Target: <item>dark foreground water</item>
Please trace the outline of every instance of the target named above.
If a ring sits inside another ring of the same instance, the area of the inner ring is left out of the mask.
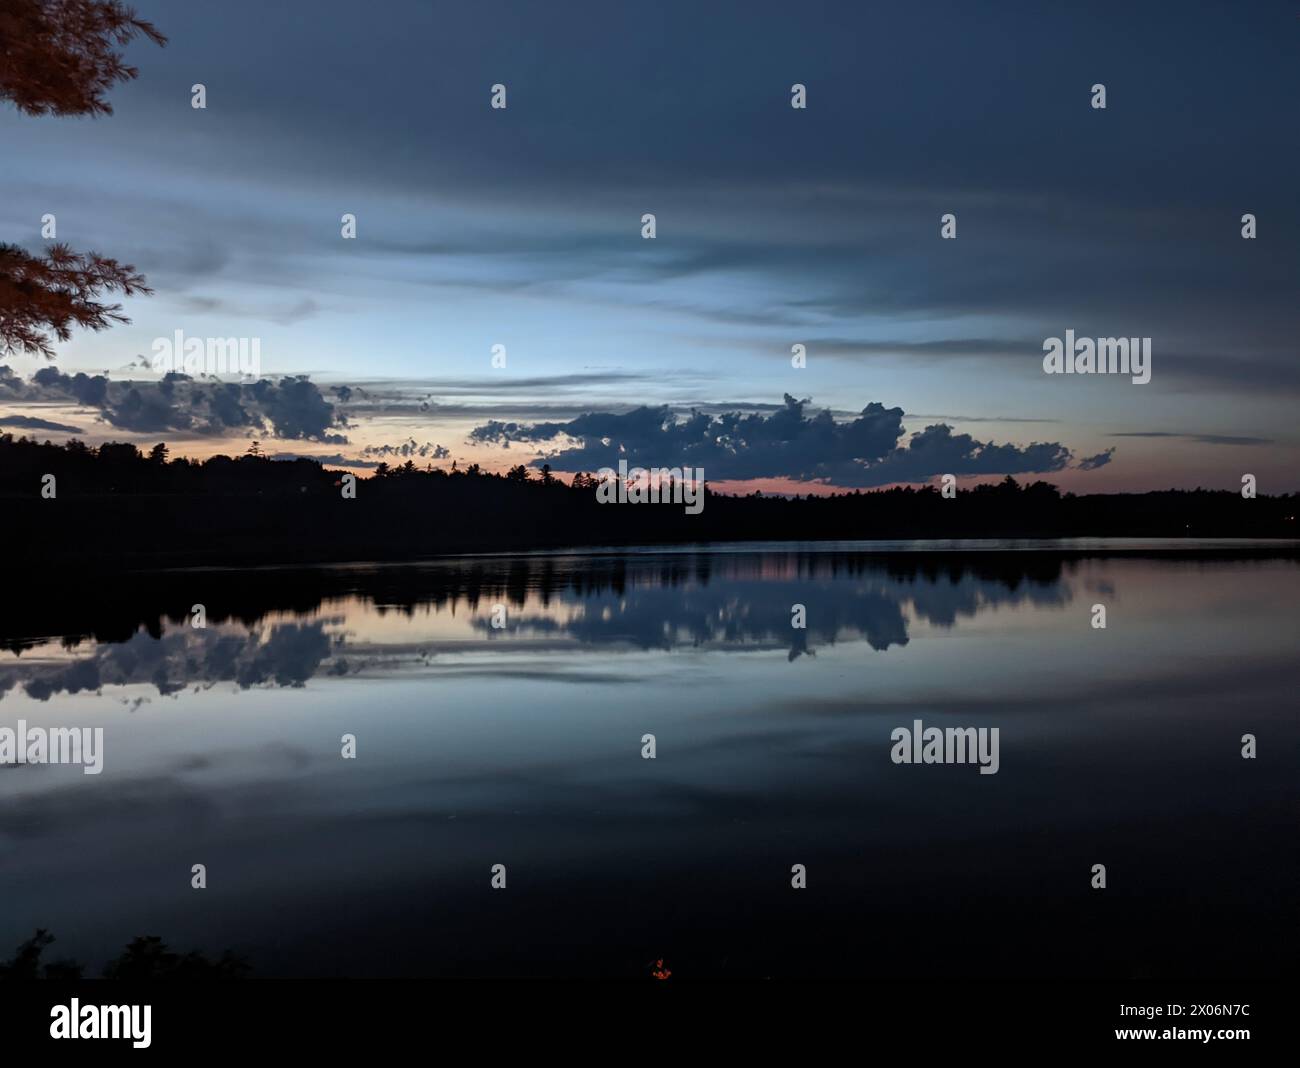
[[[51,955],[76,957],[95,973],[135,935],[157,934],[175,948],[244,954],[256,975],[647,976],[658,959],[677,976],[1278,976],[1297,972],[1300,887],[1300,569],[1294,559],[1094,557],[1044,548],[1013,553],[858,553],[845,547],[467,559],[420,567],[255,573],[187,572],[6,610],[0,666],[0,726],[103,726],[103,773],[64,766],[0,767],[0,958],[40,926],[58,937]],[[999,769],[891,763],[891,731],[913,725],[999,728]],[[208,889],[191,889],[193,864],[207,865]],[[206,629],[188,624],[194,602],[207,607]],[[792,889],[792,865],[806,865],[807,889]],[[357,759],[339,756],[346,733],[357,736]],[[1258,758],[1242,759],[1244,733],[1257,737]],[[1106,865],[1106,889],[1091,888],[1093,864]],[[1107,629],[1092,628],[1093,604],[1106,605]],[[506,865],[506,889],[490,887],[494,864]],[[791,628],[793,605],[805,605],[807,629]],[[657,759],[642,759],[644,734],[655,735]]]

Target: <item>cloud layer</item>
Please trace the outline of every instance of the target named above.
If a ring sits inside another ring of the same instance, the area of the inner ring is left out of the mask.
[[[110,380],[105,375],[67,374],[53,367],[41,368],[26,382],[5,365],[0,365],[0,401],[23,404],[44,403],[71,404],[96,410],[103,421],[118,429],[142,433],[178,433],[201,436],[220,436],[235,433],[269,433],[279,438],[345,444],[349,439],[337,430],[346,427],[345,417],[306,376],[288,376],[276,381],[265,379],[249,383],[207,381],[172,372],[155,382]]]
[[[717,414],[695,411],[679,422],[668,407],[640,407],[623,414],[601,412],[584,414],[570,421],[526,424],[491,421],[473,429],[470,441],[508,446],[514,441],[542,448],[544,455],[532,461],[533,467],[546,463],[561,471],[591,471],[625,462],[631,467],[701,467],[712,480],[788,479],[826,482],[845,487],[869,487],[901,482],[924,482],[940,474],[993,475],[1055,472],[1067,466],[1073,453],[1059,441],[1021,446],[980,441],[945,424],[935,424],[911,435],[904,445],[903,409],[872,402],[851,420],[837,422],[828,411],[804,414],[811,401],[785,394],[783,406],[769,414],[732,412]]]

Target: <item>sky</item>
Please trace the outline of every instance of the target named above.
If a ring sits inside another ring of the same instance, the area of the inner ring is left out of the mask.
[[[58,240],[135,264],[155,291],[123,302],[132,323],[58,344],[56,360],[9,354],[0,373],[0,430],[55,440],[168,442],[174,455],[241,454],[255,438],[269,455],[313,455],[363,472],[381,461],[591,470],[622,458],[647,466],[698,465],[717,487],[807,492],[961,478],[1043,477],[1077,493],[1239,485],[1248,471],[1264,493],[1300,490],[1294,407],[1300,388],[1299,130],[1300,10],[1289,4],[787,3],[389,2],[383,3],[140,0],[134,7],[171,39],[127,47],[140,77],[111,91],[111,117],[32,118],[0,105],[0,239],[39,251],[43,214],[55,214]],[[150,365],[155,340],[184,336],[257,339],[261,381],[162,378]],[[1043,342],[1070,329],[1078,336],[1151,338],[1151,377],[1044,374]],[[956,239],[941,237],[941,216],[956,215]],[[790,107],[795,83],[806,86],[806,109]],[[1257,237],[1242,239],[1243,214],[1256,216]],[[356,216],[356,238],[341,236],[343,214]],[[491,107],[493,85],[506,86],[506,108]],[[805,345],[806,367],[791,366],[792,345]],[[191,107],[194,84],[205,86],[206,108]],[[642,237],[643,214],[655,214],[655,238]]]

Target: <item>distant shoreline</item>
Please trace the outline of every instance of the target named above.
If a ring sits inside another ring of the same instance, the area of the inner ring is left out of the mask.
[[[259,455],[170,460],[163,444],[146,455],[131,445],[56,446],[0,435],[0,508],[11,567],[102,573],[203,566],[240,567],[315,565],[361,561],[402,562],[470,555],[592,550],[632,552],[648,546],[677,547],[766,543],[871,545],[878,551],[925,542],[945,551],[1007,545],[1072,550],[1071,541],[1104,539],[1161,540],[1169,551],[1184,540],[1236,539],[1238,545],[1300,543],[1300,494],[1243,496],[1241,491],[1195,489],[1077,496],[1044,481],[1021,483],[1012,478],[946,493],[931,485],[798,496],[730,495],[703,490],[694,507],[637,500],[612,501],[589,476],[579,474],[568,484],[546,471],[536,479],[521,465],[504,474],[406,465],[362,478],[333,471],[312,460],[274,461]]]
[[[380,568],[387,569],[435,567],[465,560],[641,558],[658,556],[721,555],[859,555],[887,558],[891,556],[921,557],[1008,556],[1038,554],[1077,559],[1126,557],[1139,558],[1179,557],[1197,559],[1300,559],[1300,539],[1277,538],[1163,539],[1116,538],[1006,539],[952,539],[941,545],[937,539],[774,541],[691,542],[630,545],[575,546],[482,552],[452,552],[420,558],[339,560],[308,564],[279,562],[250,565],[199,564],[147,569],[158,574],[215,571],[248,572],[262,570],[281,572]],[[1034,544],[1007,544],[1016,540]]]

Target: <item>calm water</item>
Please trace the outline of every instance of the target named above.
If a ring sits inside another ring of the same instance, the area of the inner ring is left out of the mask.
[[[8,615],[0,671],[0,725],[104,726],[104,773],[92,777],[70,767],[0,767],[0,959],[39,926],[94,972],[136,934],[158,934],[177,949],[238,950],[259,975],[645,975],[658,958],[678,976],[1277,976],[1297,969],[1300,569],[1294,559],[1099,558],[1038,545],[1038,552],[945,554],[757,549],[477,558],[418,567],[332,569],[302,574],[189,572]],[[1000,770],[892,764],[890,732],[919,718],[925,725],[1000,728]],[[208,866],[208,889],[190,889],[192,864]],[[191,603],[207,605],[207,628],[188,625]],[[507,865],[507,889],[490,889],[491,865]],[[1257,735],[1258,759],[1242,760],[1241,735]],[[357,736],[358,759],[340,758],[342,734]],[[794,863],[807,865],[807,890],[790,888]],[[1095,863],[1107,865],[1107,889],[1089,888]],[[1107,629],[1089,626],[1094,603],[1107,605]],[[806,606],[807,629],[791,629],[793,604]],[[645,733],[656,735],[657,759],[641,759]],[[491,626],[496,604],[506,605],[506,627]]]

